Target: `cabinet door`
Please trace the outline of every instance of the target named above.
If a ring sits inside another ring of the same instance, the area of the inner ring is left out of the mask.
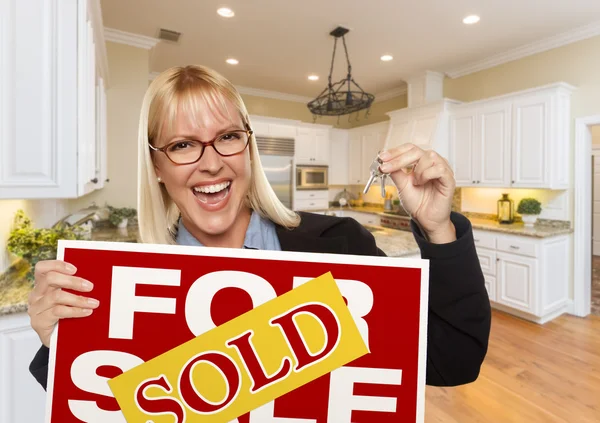
[[[322,165],[330,165],[330,149],[329,130],[319,130],[321,129],[315,131],[315,158],[314,163]]]
[[[0,375],[0,422],[21,423],[44,422],[46,397],[45,392],[29,372],[29,365],[41,345],[40,341],[37,335],[29,325],[29,317],[25,312],[13,315],[0,316]]]
[[[496,104],[489,105],[484,107],[478,116],[477,129],[478,149],[475,158],[474,167],[478,163],[480,167],[480,174],[477,178],[477,185],[486,186],[492,186],[509,187],[511,182],[510,175],[510,150],[510,121],[511,105],[507,101]]]
[[[371,164],[383,147],[383,140],[381,134],[376,131],[372,131],[361,136],[362,142],[361,179],[361,184],[367,184],[370,173],[369,170]],[[379,190],[380,182],[379,180],[371,186],[377,185]]]
[[[316,148],[315,131],[309,128],[297,128],[297,132],[295,144],[295,158],[297,164],[315,164]]]
[[[349,149],[349,184],[354,185],[360,184],[363,177],[361,169],[362,167],[362,140],[360,134],[352,133],[350,134]]]
[[[479,260],[481,269],[483,273],[492,276],[496,276],[496,267],[497,263],[496,256],[496,251],[483,248],[477,248],[476,250]]]
[[[487,292],[488,292],[488,296],[490,301],[496,301],[497,288],[496,283],[496,278],[493,276],[491,276],[484,274],[484,281]]]
[[[496,302],[533,314],[537,314],[536,295],[537,259],[528,258],[499,252],[497,254],[498,263],[497,290]]]
[[[76,158],[77,150],[77,92],[78,88],[77,49],[78,42],[77,25],[77,2],[66,2],[39,0],[24,1],[16,0],[0,1],[0,199],[14,199],[72,198],[77,196],[78,171]]]
[[[450,155],[449,160],[454,173],[457,186],[474,186],[476,183],[476,172],[473,165],[477,165],[474,159],[475,140],[475,126],[476,114],[475,110],[468,109],[454,113],[450,118]]]
[[[329,168],[329,185],[349,185],[349,168],[350,162],[348,133],[346,130],[336,129],[332,129],[330,132],[331,137],[330,146],[330,156],[335,159],[330,161]]]
[[[512,156],[512,187],[542,187],[549,186],[548,175],[548,159],[550,136],[550,117],[551,97],[547,95],[535,95],[518,99],[513,102],[513,114],[512,125],[513,129]]]

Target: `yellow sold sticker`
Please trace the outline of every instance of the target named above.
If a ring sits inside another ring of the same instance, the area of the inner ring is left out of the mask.
[[[369,352],[331,274],[327,273],[251,310],[244,314],[112,379],[108,383],[127,421],[132,422],[180,423],[187,422],[228,422],[344,365]]]

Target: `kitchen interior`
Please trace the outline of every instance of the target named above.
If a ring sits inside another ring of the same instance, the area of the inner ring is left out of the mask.
[[[136,215],[136,141],[140,104],[149,82],[168,66],[204,62],[235,82],[246,104],[265,173],[280,200],[294,210],[356,219],[373,235],[379,248],[391,257],[420,258],[419,250],[392,180],[376,180],[365,193],[371,163],[380,151],[409,143],[438,152],[451,164],[457,185],[451,209],[468,216],[494,314],[489,358],[477,383],[455,389],[427,387],[426,421],[470,422],[479,421],[570,421],[574,411],[581,421],[599,421],[600,409],[591,392],[600,390],[600,345],[597,335],[600,322],[600,289],[596,283],[583,314],[573,311],[579,287],[593,282],[575,279],[576,210],[573,149],[576,117],[595,115],[600,108],[600,6],[581,0],[546,13],[560,23],[512,40],[501,34],[526,29],[526,24],[515,22],[489,5],[444,7],[445,13],[431,15],[424,7],[400,2],[393,11],[422,23],[435,19],[440,30],[417,52],[393,40],[424,37],[404,19],[402,28],[392,28],[387,2],[372,2],[372,16],[364,22],[359,11],[345,11],[337,17],[333,6],[343,6],[339,0],[326,7],[315,1],[287,5],[289,10],[272,0],[253,6],[232,1],[225,10],[215,2],[176,1],[169,9],[156,0],[144,19],[137,19],[141,0],[125,3],[114,0],[79,2],[85,13],[59,15],[71,24],[60,28],[42,26],[26,34],[25,17],[44,23],[57,6],[20,14],[8,25],[16,36],[0,50],[29,52],[17,61],[0,63],[0,97],[16,111],[0,108],[0,167],[0,241],[5,246],[0,259],[0,364],[3,370],[0,398],[0,422],[39,422],[44,395],[27,372],[27,366],[40,341],[28,325],[27,298],[32,287],[32,263],[53,253],[48,246],[56,236],[119,242],[138,242]],[[247,41],[225,34],[222,47],[198,54],[193,41],[232,26],[278,21],[291,13],[298,18],[291,28],[269,27],[282,43],[303,40],[307,45],[284,64],[265,53],[265,33],[246,33]],[[325,87],[330,68],[336,70],[334,81],[343,76],[351,58],[353,77],[364,95],[373,89],[375,100],[365,109],[338,116],[318,116],[307,106]],[[336,59],[332,31],[343,21],[350,29],[346,34],[348,56],[338,47]],[[30,82],[5,89],[31,63],[51,69],[49,80],[42,71],[27,74]],[[79,38],[79,45],[68,44],[65,37],[52,38],[65,56],[54,56],[53,44],[42,43],[50,31]],[[535,20],[538,9],[510,0],[519,11]],[[205,28],[199,28],[182,18],[187,13],[204,17]],[[54,59],[78,64],[59,75]],[[300,23],[310,21],[323,33],[309,35]],[[486,20],[507,29],[492,36]],[[51,100],[58,83],[63,88],[61,102]],[[31,113],[42,125],[30,125]],[[22,12],[24,4],[8,2]],[[32,107],[39,97],[45,107]],[[10,104],[16,97],[30,100]],[[323,6],[329,13],[316,13]]]

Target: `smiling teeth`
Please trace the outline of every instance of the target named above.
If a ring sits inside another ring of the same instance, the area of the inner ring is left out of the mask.
[[[207,185],[198,187],[194,187],[195,192],[208,193],[215,193],[219,192],[223,190],[229,186],[231,182],[227,181],[220,184],[211,185]]]

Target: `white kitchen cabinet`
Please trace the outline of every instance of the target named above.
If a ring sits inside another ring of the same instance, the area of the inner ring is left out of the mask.
[[[0,316],[0,375],[0,422],[20,423],[43,422],[45,417],[46,393],[29,371],[29,365],[41,345],[39,338],[30,326],[29,316],[25,313],[19,313]]]
[[[453,169],[457,186],[482,186],[491,187],[496,186],[505,187],[510,186],[510,103],[503,101],[497,101],[478,107],[470,105],[458,106],[450,118],[450,153],[449,160]]]
[[[324,129],[317,129],[310,127],[298,127],[297,129],[295,155],[296,163],[306,165],[328,165],[329,163],[330,150],[329,137],[329,131]]]
[[[350,131],[349,138],[349,184],[354,185],[360,184],[364,177],[362,170],[362,139],[360,134]]]
[[[450,145],[450,154],[449,161],[452,166],[457,186],[474,186],[476,183],[475,168],[474,163],[475,159],[476,127],[476,110],[471,108],[467,108],[456,112],[450,118],[450,129],[449,133]]]
[[[104,89],[106,67],[102,21],[96,1],[81,0],[64,2],[56,0],[34,0],[27,2],[7,0],[0,3],[0,167],[0,198],[75,198],[102,187],[106,143],[96,138],[106,132],[97,126],[106,124],[97,120],[102,114],[103,103],[98,101],[99,91]]]
[[[330,129],[330,156],[334,160],[330,160],[329,171],[329,185],[347,185],[350,183],[349,178],[349,167],[350,163],[349,152],[349,135],[347,130],[337,129]]]
[[[538,323],[544,323],[566,312],[568,304],[569,270],[568,258],[570,235],[563,235],[543,239],[532,237],[504,234],[476,229],[473,231],[477,252],[492,306],[501,310]]]
[[[569,188],[569,146],[570,98],[573,88],[563,83],[551,85],[457,106],[451,111],[449,136],[450,152],[449,161],[454,170],[457,186],[565,189]]]
[[[295,193],[295,210],[304,210],[327,209],[329,205],[329,194],[328,190],[297,190]]]
[[[349,183],[355,185],[362,185],[367,183],[370,174],[369,170],[371,164],[381,150],[383,150],[386,136],[388,129],[388,122],[383,122],[356,128],[349,130]]]
[[[380,218],[378,215],[371,213],[364,213],[352,211],[344,210],[343,213],[343,217],[348,217],[352,218],[362,225],[367,225],[380,226]]]

